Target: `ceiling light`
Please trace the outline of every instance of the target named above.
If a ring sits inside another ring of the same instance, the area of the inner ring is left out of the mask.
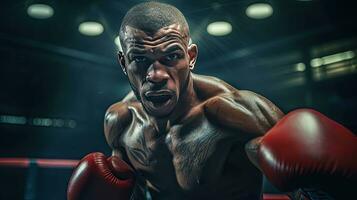
[[[88,36],[95,36],[99,35],[103,33],[104,29],[103,25],[97,22],[91,21],[86,21],[88,22],[83,22],[80,24],[78,29],[81,34]]]
[[[310,61],[310,65],[313,67],[319,67],[323,65],[328,65],[334,63],[336,63],[342,61],[351,59],[355,57],[355,53],[352,51],[347,51],[339,53],[338,53],[322,57],[323,58],[315,58]]]
[[[215,21],[217,22],[210,23],[207,27],[207,31],[210,35],[217,36],[222,36],[227,35],[232,32],[232,27],[230,23],[223,21]]]
[[[256,3],[254,4],[250,4],[252,5],[248,6],[245,12],[248,17],[255,19],[263,19],[269,17],[273,14],[273,10],[272,6],[266,3]]]
[[[354,58],[355,55],[353,51],[347,51],[345,52],[337,53],[335,54],[322,57],[322,58],[324,65],[325,65],[338,62],[345,60],[348,60]]]
[[[40,19],[44,19],[52,17],[54,13],[54,11],[52,7],[48,5],[44,4],[31,4],[27,9],[27,11],[28,15],[34,18]]]
[[[315,58],[310,61],[310,65],[315,68],[318,67],[319,67],[324,64],[323,63],[323,62],[321,58]]]
[[[299,63],[295,65],[296,69],[296,71],[302,72],[305,71],[306,67],[304,63]]]

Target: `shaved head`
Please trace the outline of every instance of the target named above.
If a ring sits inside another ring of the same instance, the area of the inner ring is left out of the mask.
[[[129,10],[124,17],[121,24],[119,33],[122,46],[125,44],[123,40],[125,31],[127,26],[142,30],[149,34],[155,34],[158,30],[162,28],[173,24],[177,24],[181,26],[182,30],[187,31],[182,35],[186,35],[189,41],[189,27],[187,22],[183,14],[175,7],[171,5],[165,3],[155,2],[145,2],[136,5]]]

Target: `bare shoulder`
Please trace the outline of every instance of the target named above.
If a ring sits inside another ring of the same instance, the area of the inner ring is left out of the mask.
[[[112,149],[115,149],[119,147],[119,143],[120,139],[119,138],[125,129],[130,123],[132,119],[132,115],[129,109],[129,107],[136,103],[136,99],[134,95],[133,95],[131,91],[123,100],[112,105],[108,108],[105,114],[104,123],[104,132],[107,142]]]
[[[256,137],[265,134],[283,115],[282,111],[270,101],[264,97],[251,91],[234,89],[229,92],[221,93],[206,100],[204,104],[204,108],[207,115],[212,121],[217,123],[221,126],[251,134],[251,137]]]
[[[210,76],[201,75],[192,73],[193,81],[193,86],[198,96],[201,100],[205,100],[212,97],[225,93],[230,93],[235,91],[236,89],[224,81],[218,78]]]

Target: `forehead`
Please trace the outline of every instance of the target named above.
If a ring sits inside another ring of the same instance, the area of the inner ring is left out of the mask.
[[[185,28],[178,24],[174,24],[161,28],[154,33],[143,30],[129,26],[126,26],[125,29],[123,36],[123,41],[126,48],[141,46],[150,45],[154,46],[161,45],[169,41],[180,43],[184,46],[188,41],[188,30],[185,30]]]

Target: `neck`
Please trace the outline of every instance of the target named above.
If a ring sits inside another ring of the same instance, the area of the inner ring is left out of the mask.
[[[183,90],[183,92],[180,96],[177,104],[175,108],[172,113],[168,116],[163,118],[158,118],[150,117],[152,122],[153,122],[155,127],[159,133],[166,133],[172,125],[179,123],[182,118],[195,106],[199,104],[199,100],[193,86],[193,79],[190,72],[188,76],[188,78],[186,86],[186,90]]]

